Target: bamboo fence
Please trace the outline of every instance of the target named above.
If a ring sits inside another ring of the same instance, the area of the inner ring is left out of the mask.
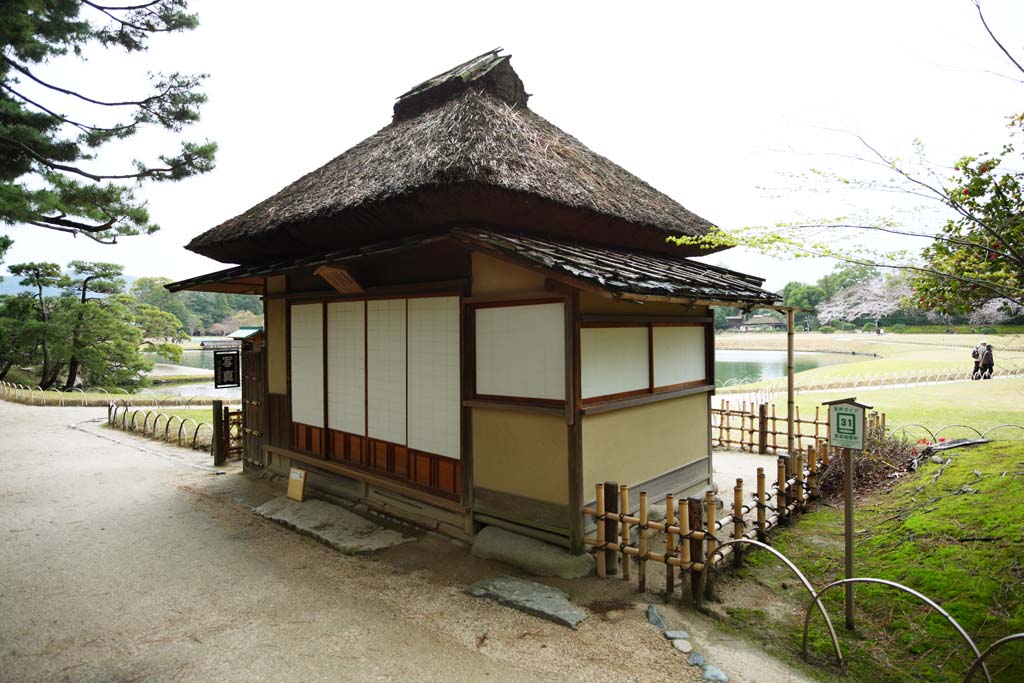
[[[718,511],[714,493],[709,490],[703,498],[676,499],[671,495],[665,496],[663,521],[652,521],[647,492],[640,491],[637,515],[630,515],[630,487],[609,482],[596,485],[595,505],[582,511],[595,520],[595,534],[585,538],[584,543],[596,552],[598,576],[603,577],[621,572],[623,580],[631,580],[635,563],[638,588],[643,592],[647,587],[647,563],[664,564],[666,597],[675,593],[677,580],[682,599],[698,604],[707,592],[713,592],[715,571],[728,562],[738,567],[742,562],[742,552],[738,543],[718,548],[719,543],[735,539],[746,539],[763,542],[770,531],[803,510],[809,501],[819,495],[818,472],[829,464],[834,454],[823,440],[793,455],[792,471],[799,475],[786,478],[787,458],[778,457],[774,481],[769,486],[764,467],[757,468],[755,487],[747,503],[744,479],[736,479],[730,513],[722,514]],[[654,533],[664,536],[656,543]]]
[[[711,408],[712,447],[735,448],[749,452],[781,454],[787,450],[787,420],[785,416],[778,416],[775,404],[755,403],[746,401],[732,402],[724,399],[718,408]],[[828,410],[816,406],[813,417],[809,415],[801,416],[799,405],[794,407],[794,448],[801,449],[816,445],[822,439],[828,436]],[[869,427],[886,429],[886,417],[884,413],[870,413],[869,418]]]

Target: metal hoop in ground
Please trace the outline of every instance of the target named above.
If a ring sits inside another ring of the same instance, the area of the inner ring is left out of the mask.
[[[946,425],[940,428],[934,433],[933,438],[937,438],[941,432],[947,429],[954,428],[963,428],[968,429],[972,431],[980,438],[982,438],[982,433],[977,429],[967,425],[959,424],[953,424],[949,425]]]
[[[842,663],[843,659],[838,639],[830,618],[822,603],[818,598],[819,593],[815,593],[813,587],[802,572],[797,568],[793,562],[780,552],[764,542],[743,538],[720,542],[712,555],[719,555],[724,547],[737,544],[746,544],[753,545],[768,551],[784,562],[791,571],[795,574],[812,597],[812,606],[816,604],[824,620],[833,644],[838,661]],[[705,562],[705,570],[702,572],[697,595],[702,597],[706,586],[707,576],[710,570],[711,562],[709,557]],[[804,657],[806,660],[806,646],[807,620],[805,620],[805,638]]]
[[[1000,648],[1007,643],[1019,640],[1024,640],[1024,633],[1017,633],[997,640],[984,650],[975,660],[965,675],[962,683],[969,683],[973,676],[979,666],[984,666],[984,661],[996,650]]]
[[[893,581],[868,577],[855,577],[835,581],[827,585],[814,595],[813,601],[808,606],[805,612],[802,647],[803,655],[807,657],[807,643],[811,609],[824,593],[833,588],[854,583],[870,583],[882,585],[897,589],[915,597],[943,616],[950,623],[972,650],[977,658],[981,659],[981,655],[974,642],[957,621],[936,603],[926,596],[908,587]],[[988,683],[992,683],[991,675],[982,661],[981,666]]]

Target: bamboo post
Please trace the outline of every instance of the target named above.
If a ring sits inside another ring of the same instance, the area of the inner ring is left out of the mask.
[[[768,445],[767,440],[767,404],[761,403],[758,407],[758,454],[766,454]]]
[[[214,400],[212,408],[212,425],[213,437],[212,448],[213,462],[214,466],[221,466],[225,464],[227,456],[226,452],[227,448],[224,425],[224,408],[222,400]]]
[[[619,488],[616,482],[604,482],[605,509],[606,513],[619,514]],[[618,559],[614,550],[605,550],[605,567],[606,575],[614,575],[618,573]],[[618,532],[618,520],[607,520],[605,526],[605,533],[604,538],[606,542],[616,543],[619,539]]]
[[[690,498],[688,502],[688,527],[691,532],[703,529],[702,512],[702,503],[700,499]],[[691,562],[702,562],[704,541],[691,538],[689,544]],[[689,579],[693,604],[700,605],[701,597],[699,592],[700,576],[691,571]],[[705,566],[701,571],[707,571]]]
[[[765,478],[764,468],[760,466],[757,470],[757,518],[758,540],[764,541],[766,533],[766,511],[765,507],[766,503]]]
[[[725,411],[723,415],[723,423],[726,427],[726,443],[727,447],[731,445],[731,422],[730,401],[723,401]]]
[[[815,443],[819,442],[820,436],[819,432],[820,424],[820,407],[816,407],[815,410],[814,427],[814,431]]]
[[[605,531],[605,504],[604,485],[599,483],[596,486],[596,496],[595,500],[596,516],[596,539],[598,543],[596,558],[596,565],[598,577],[606,577],[606,555],[604,551]]]
[[[773,452],[778,453],[778,447],[777,439],[778,435],[778,428],[775,403],[771,404],[771,420],[772,428],[771,426],[772,444]]]
[[[786,459],[779,457],[777,463],[777,510],[780,524],[782,523],[786,504]]]
[[[629,523],[623,519],[620,527],[621,535],[620,539],[622,570],[623,579],[628,581],[631,577],[631,566],[630,557],[625,550],[629,545],[630,541]],[[627,516],[630,512],[628,493],[628,486],[624,484],[620,486],[620,515]]]
[[[884,436],[884,434],[886,427],[886,415],[885,413],[881,413],[880,417],[881,421],[881,429]]]
[[[813,445],[809,445],[807,454],[808,470],[808,476],[809,492],[812,497],[817,498],[819,493],[817,470],[817,455]]]
[[[792,454],[794,450],[794,431],[793,427],[795,399],[794,394],[794,341],[795,311],[791,308],[786,310],[787,320],[787,453]]]
[[[794,484],[794,500],[798,508],[803,507],[803,490],[804,486],[803,481],[804,477],[803,466],[803,455],[801,451],[797,451],[795,455],[794,462],[795,477]]]
[[[828,448],[827,442],[823,439],[818,442],[819,453],[822,463],[822,467],[827,467],[830,463]]]
[[[733,538],[738,539],[742,538],[744,531],[743,498],[743,478],[737,478],[734,489],[733,512],[733,519],[734,525]],[[742,555],[740,545],[733,546],[734,567],[738,568],[742,566]]]
[[[800,418],[799,406],[794,406],[795,414],[794,425],[795,423],[795,434],[796,432],[795,441],[793,447],[797,449],[802,448],[802,422]]]
[[[665,544],[665,554],[666,560],[665,566],[666,596],[671,596],[674,591],[675,577],[673,566],[667,562],[667,560],[675,555],[675,544],[674,534],[668,529],[675,525],[675,504],[674,497],[671,493],[666,496],[665,502],[666,508],[665,527],[666,525]]]
[[[639,495],[639,515],[638,538],[639,551],[638,562],[638,589],[642,592],[646,591],[647,574],[646,569],[647,560],[648,520],[648,513],[647,506],[648,498],[647,493],[642,491]]]
[[[690,548],[691,544],[689,537],[690,530],[689,519],[690,514],[688,501],[685,499],[678,500],[678,524],[680,531],[680,539],[679,548],[681,564],[681,593],[685,594],[690,581],[691,574],[689,568],[691,560]]]
[[[717,543],[714,538],[716,530],[716,504],[714,493],[709,489],[705,495],[706,534],[707,532],[704,563],[707,574],[706,581],[707,589],[710,594],[714,596],[715,591],[713,586],[715,573],[712,566],[714,552],[717,547]]]

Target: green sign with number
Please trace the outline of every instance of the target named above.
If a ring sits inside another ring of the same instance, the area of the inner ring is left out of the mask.
[[[830,431],[829,442],[830,446],[862,450],[864,434],[864,409],[856,405],[844,404],[829,405],[829,419]]]

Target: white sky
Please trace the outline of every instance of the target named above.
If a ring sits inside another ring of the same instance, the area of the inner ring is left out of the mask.
[[[113,248],[38,228],[16,227],[6,231],[16,240],[6,262],[100,260],[123,263],[130,275],[161,275],[179,279],[226,267],[182,249],[194,235],[237,215],[389,123],[394,98],[421,81],[492,47],[503,46],[531,94],[530,108],[702,216],[726,228],[791,219],[801,215],[832,216],[850,212],[833,193],[792,187],[778,193],[788,174],[842,162],[841,172],[859,172],[829,154],[849,151],[853,132],[892,153],[905,153],[914,137],[924,141],[933,160],[948,165],[960,155],[998,149],[1005,140],[1005,116],[1020,111],[1024,88],[985,34],[969,0],[756,1],[647,3],[520,2],[498,5],[476,2],[235,2],[193,1],[202,26],[193,33],[162,37],[145,56],[94,49],[85,65],[62,59],[38,70],[45,76],[97,97],[141,92],[144,71],[209,72],[201,121],[186,131],[186,138],[219,142],[217,170],[182,182],[142,187],[160,233],[124,239]],[[730,250],[710,260],[767,278],[766,287],[779,290],[789,280],[812,281],[831,268],[831,263],[783,262]],[[1024,55],[1024,4],[1011,0],[985,0],[986,18],[1007,47]],[[88,164],[109,172],[136,156],[151,158],[169,138],[157,134],[138,137]],[[888,207],[876,197],[854,198],[881,214]]]

